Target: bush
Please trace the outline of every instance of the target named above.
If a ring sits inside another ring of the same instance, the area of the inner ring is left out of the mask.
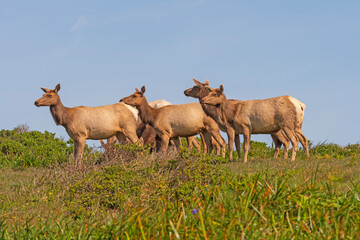
[[[181,202],[190,202],[196,191],[201,191],[209,185],[220,180],[226,173],[217,169],[214,165],[208,163],[207,160],[198,158],[187,159],[183,159],[179,157],[167,159],[155,158],[155,159],[150,156],[145,159],[131,161],[105,168],[103,171],[91,172],[82,180],[70,186],[66,202],[70,212],[76,216],[86,213],[91,214],[93,208],[115,209],[121,211],[127,211],[127,209],[135,209],[146,206],[155,209],[160,202],[173,206]],[[139,161],[144,162],[139,165]]]
[[[69,155],[72,151],[73,148],[71,144],[68,144],[58,138],[56,138],[54,133],[50,133],[46,131],[42,133],[38,131],[28,131],[28,127],[24,126],[20,126],[10,130],[0,130],[0,166],[16,167],[45,166],[57,162],[61,162],[68,161]]]

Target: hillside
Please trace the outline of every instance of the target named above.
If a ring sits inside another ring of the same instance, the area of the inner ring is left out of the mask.
[[[244,165],[240,159],[233,161],[213,155],[205,156],[195,151],[190,152],[184,147],[179,154],[173,152],[166,155],[148,153],[148,148],[135,145],[119,146],[111,155],[86,147],[83,167],[75,169],[72,156],[73,146],[71,142],[65,142],[48,132],[29,131],[27,127],[22,126],[11,130],[0,130],[0,201],[1,207],[0,218],[0,239],[9,239],[38,238],[43,239],[56,238],[96,239],[100,238],[123,239],[238,239],[243,238],[268,239],[313,238],[317,239],[338,238],[346,238],[355,239],[360,237],[360,200],[359,196],[360,146],[356,144],[343,147],[333,144],[310,144],[311,157],[307,159],[300,149],[296,162],[281,159],[271,159],[274,149],[262,142],[252,142],[249,162]]]

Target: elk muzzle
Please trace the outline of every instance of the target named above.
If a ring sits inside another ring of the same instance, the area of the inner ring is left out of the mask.
[[[189,96],[189,91],[190,93],[189,89],[188,89],[184,91],[184,95]]]

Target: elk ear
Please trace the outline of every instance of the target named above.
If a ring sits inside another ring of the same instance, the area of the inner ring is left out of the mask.
[[[136,87],[135,90],[136,92],[140,92]]]
[[[208,90],[210,92],[214,89],[208,86],[205,86],[206,90]]]
[[[60,90],[61,86],[60,87],[60,83],[58,83],[55,88],[54,91],[56,93]]]
[[[207,79],[204,84],[208,86],[209,85],[209,81]]]
[[[220,90],[221,95],[224,91],[224,86],[222,85],[221,84],[219,88]]]
[[[50,90],[46,88],[40,87],[42,91],[43,90],[45,93],[50,91]]]
[[[193,80],[195,84],[195,85],[200,86],[201,86],[201,83],[194,78],[193,79]]]
[[[142,96],[144,94],[146,90],[145,86],[142,86],[141,91]]]

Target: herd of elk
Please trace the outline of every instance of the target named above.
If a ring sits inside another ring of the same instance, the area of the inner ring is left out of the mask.
[[[309,155],[308,150],[307,139],[303,134],[301,128],[305,109],[305,105],[296,99],[290,96],[283,96],[260,100],[249,100],[245,101],[235,100],[227,100],[224,91],[223,85],[221,85],[219,89],[209,89],[210,93],[200,101],[202,106],[210,105],[215,107],[211,113],[209,110],[208,114],[220,124],[227,124],[238,134],[243,134],[244,140],[244,162],[247,162],[247,156],[249,148],[251,134],[271,134],[276,133],[282,130],[293,145],[292,152],[291,161],[295,160],[299,140],[300,140],[307,155]],[[234,143],[229,142],[229,145]]]
[[[165,152],[167,151],[169,140],[172,137],[178,147],[180,143],[177,137],[189,137],[201,133],[205,136],[211,135],[218,143],[221,147],[222,156],[225,156],[225,146],[226,144],[220,133],[219,128],[215,121],[210,117],[206,115],[201,106],[200,103],[195,103],[175,105],[170,105],[156,109],[151,107],[148,103],[146,97],[144,96],[145,90],[145,86],[143,86],[140,92],[138,89],[131,95],[120,100],[122,102],[131,106],[136,107],[139,112],[140,119],[145,123],[151,126],[155,129],[157,135],[161,140],[160,151]],[[208,141],[211,137],[206,137],[204,141]],[[205,145],[210,146],[209,141]]]
[[[228,137],[229,158],[232,159],[233,155],[233,149],[234,137],[235,139],[235,143],[237,152],[239,157],[241,156],[240,149],[240,144],[239,131],[236,135],[234,129],[231,125],[231,119],[217,118],[214,116],[220,116],[220,113],[216,112],[217,110],[216,106],[209,105],[205,104],[202,104],[203,109],[207,115],[212,116],[219,126],[222,131],[227,133]],[[187,96],[197,98],[201,101],[204,97],[208,96],[212,89],[208,86],[210,85],[207,79],[204,84],[200,82],[195,79],[193,79],[195,86],[191,88],[184,91],[184,94]],[[282,131],[278,131],[278,132],[270,134],[273,140],[275,145],[275,149],[274,158],[278,158],[277,157],[280,151],[281,146],[284,145],[284,158],[287,158],[288,155],[289,141],[285,135]],[[235,101],[234,99],[229,101]]]
[[[226,143],[219,131],[227,132],[228,140],[229,158],[232,159],[234,142],[240,158],[240,133],[244,138],[244,162],[247,162],[251,134],[270,134],[275,144],[274,158],[277,158],[282,144],[284,148],[284,159],[288,156],[289,143],[292,143],[292,152],[291,161],[295,160],[299,140],[309,157],[308,142],[302,131],[302,125],[304,116],[305,104],[290,96],[283,96],[261,100],[251,100],[241,101],[226,98],[223,85],[216,89],[210,87],[207,79],[205,84],[193,79],[195,86],[184,91],[185,96],[197,98],[199,102],[186,104],[174,105],[164,100],[159,100],[148,103],[145,94],[145,85],[139,90],[135,88],[135,93],[121,99],[119,103],[96,107],[89,107],[81,106],[69,108],[63,105],[58,94],[60,84],[56,85],[55,89],[40,88],[46,93],[35,102],[36,107],[49,106],[53,118],[56,124],[64,127],[69,135],[74,141],[75,151],[74,156],[76,164],[80,164],[86,139],[100,140],[106,151],[117,139],[121,144],[128,140],[132,143],[137,142],[148,145],[160,152],[166,152],[170,143],[174,144],[177,149],[180,145],[180,137],[186,137],[189,147],[194,147],[200,152],[200,144],[194,136],[200,134],[203,144],[204,151],[211,152],[213,148],[217,149],[217,154],[221,153],[225,157]],[[108,139],[107,144],[101,139]]]

